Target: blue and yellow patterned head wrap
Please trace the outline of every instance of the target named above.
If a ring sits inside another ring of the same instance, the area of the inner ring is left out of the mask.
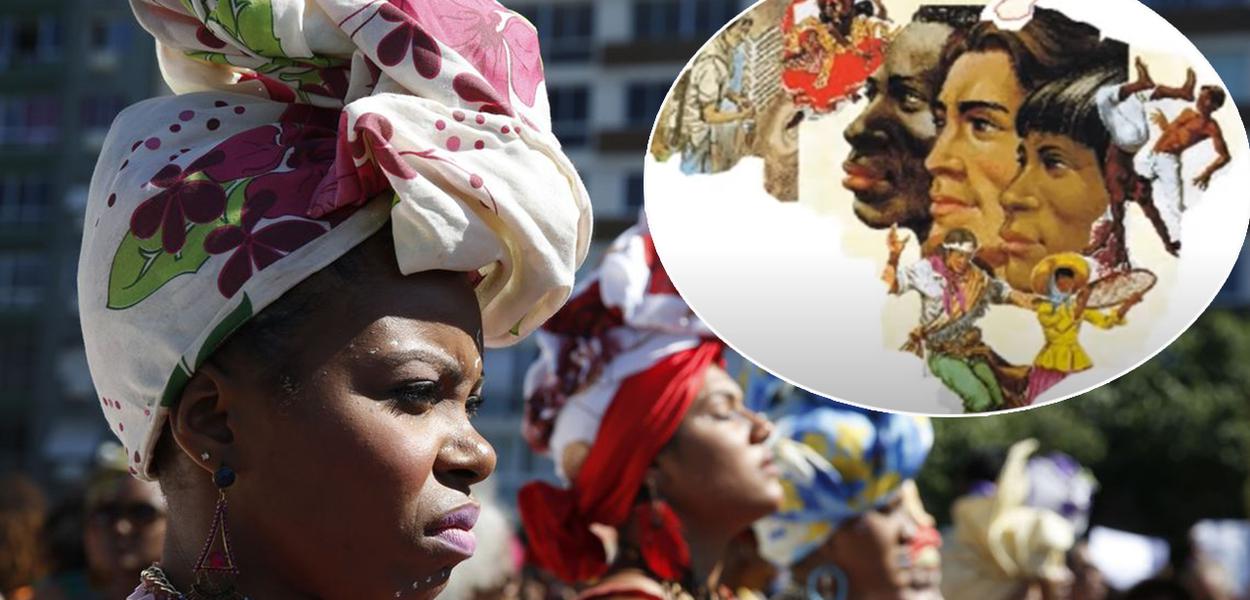
[[[927,418],[876,412],[845,405],[799,390],[793,390],[779,407],[775,425],[777,449],[785,473],[782,480],[786,496],[781,510],[755,524],[761,555],[777,565],[789,566],[801,560],[827,540],[842,522],[885,504],[893,499],[904,482],[915,477],[933,444],[933,429]],[[777,395],[777,387],[753,377],[747,393],[759,390]]]

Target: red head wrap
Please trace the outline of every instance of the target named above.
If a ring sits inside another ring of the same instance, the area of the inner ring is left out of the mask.
[[[632,515],[647,472],[658,452],[672,437],[702,386],[707,367],[721,359],[722,342],[706,339],[694,347],[666,356],[651,367],[624,380],[614,396],[587,457],[568,490],[542,482],[530,483],[520,491],[519,502],[521,515],[536,563],[567,581],[583,581],[602,576],[608,569],[603,544],[588,528],[594,523],[620,527]],[[642,554],[649,569],[665,580],[676,580],[689,567],[689,551],[680,533],[680,524],[668,508],[659,503],[659,513],[638,519],[643,533]]]

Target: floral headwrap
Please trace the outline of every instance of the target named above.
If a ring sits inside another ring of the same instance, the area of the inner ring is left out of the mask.
[[[933,444],[933,430],[927,418],[874,412],[841,404],[801,391],[783,409],[784,414],[775,420],[777,452],[784,470],[782,481],[785,496],[781,511],[756,523],[755,528],[762,556],[781,567],[794,565],[827,541],[842,522],[888,503],[896,497],[905,482],[916,476]],[[753,382],[752,390],[768,389]],[[776,379],[765,373],[759,377]]]
[[[536,328],[568,298],[575,271],[587,251],[591,217],[584,185],[552,134],[536,31],[530,23],[491,0],[131,0],[140,23],[155,36],[162,73],[175,96],[149,100],[128,108],[115,121],[100,157],[90,190],[79,269],[79,303],[89,364],[109,424],[127,448],[132,474],[150,477],[150,458],[167,412],[190,376],[230,333],[298,283],[323,268],[390,222],[399,269],[406,274],[436,269],[469,272],[476,281],[486,345],[508,345]]]

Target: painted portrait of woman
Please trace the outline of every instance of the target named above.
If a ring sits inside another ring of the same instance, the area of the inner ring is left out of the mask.
[[[1017,31],[1000,29],[994,22],[985,21],[973,27],[966,36],[954,38],[943,51],[944,76],[935,107],[935,116],[940,132],[925,162],[933,180],[930,190],[932,225],[925,253],[931,252],[947,230],[963,228],[973,232],[982,245],[981,258],[998,270],[1004,265],[1004,248],[1000,231],[1006,215],[1000,198],[1019,170],[1016,119],[1022,103],[1033,90],[1089,62],[1101,60],[1106,53],[1099,29],[1053,10],[1037,9],[1031,20]]]
[[[1094,223],[1108,211],[1111,200],[1104,167],[1111,142],[1110,136],[1099,115],[1094,98],[1100,89],[1126,80],[1126,65],[1091,70],[1053,81],[1041,87],[1026,100],[1018,115],[1016,129],[1021,141],[1018,153],[1020,172],[1001,197],[1006,219],[1001,230],[1005,258],[1004,277],[1015,289],[1031,289],[1030,277],[1035,266],[1045,257],[1065,252],[1083,252],[1089,244]]]

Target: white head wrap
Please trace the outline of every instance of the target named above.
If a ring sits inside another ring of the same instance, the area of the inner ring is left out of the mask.
[[[1037,579],[1058,576],[1064,569],[1066,552],[1075,544],[1075,532],[1072,524],[1055,512],[1025,505],[1030,489],[1027,467],[1028,458],[1039,445],[1032,439],[1019,442],[1011,448],[993,494],[989,496],[969,496],[956,500],[952,508],[953,534],[945,540],[942,555],[942,593],[947,598],[974,598],[988,600],[1006,600],[1016,597],[1020,590]]]

